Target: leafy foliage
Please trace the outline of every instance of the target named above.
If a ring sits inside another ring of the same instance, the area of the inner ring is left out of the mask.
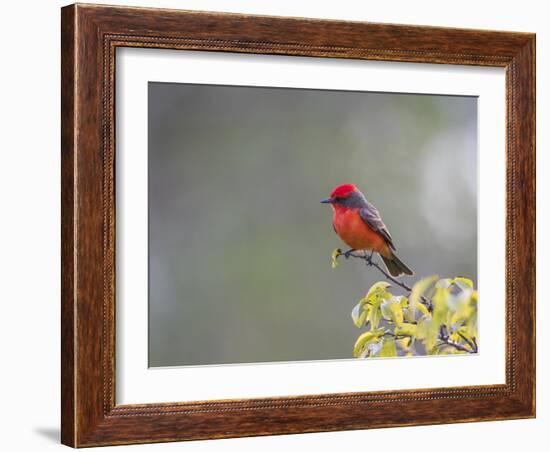
[[[352,321],[356,327],[365,330],[357,339],[353,351],[354,356],[359,358],[370,357],[384,357],[471,353],[477,353],[477,293],[471,280],[463,277],[440,279],[435,275],[420,280],[413,286],[408,297],[403,295],[396,295],[391,292],[391,285],[385,281],[375,283],[353,309],[351,313]]]

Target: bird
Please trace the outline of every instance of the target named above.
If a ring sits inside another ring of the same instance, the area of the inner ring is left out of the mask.
[[[371,252],[369,259],[375,251],[382,259],[389,273],[396,278],[402,275],[414,275],[413,271],[402,261],[398,258],[393,240],[376,207],[368,201],[361,191],[354,184],[346,183],[336,187],[328,198],[322,200],[321,203],[327,203],[331,205],[333,212],[333,229],[343,242],[352,249],[343,254],[347,256],[354,251]]]

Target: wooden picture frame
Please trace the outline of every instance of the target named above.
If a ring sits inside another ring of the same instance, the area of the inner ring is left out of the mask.
[[[62,8],[62,349],[62,443],[76,447],[343,430],[535,417],[535,38],[534,34],[229,14],[75,4]],[[506,384],[499,385],[389,391],[200,402],[180,402],[139,405],[116,405],[115,400],[115,145],[114,122],[115,50],[119,47],[137,47],[304,56],[501,67],[506,69]]]

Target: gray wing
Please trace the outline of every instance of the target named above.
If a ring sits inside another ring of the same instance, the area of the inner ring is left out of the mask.
[[[359,209],[359,213],[362,219],[375,231],[379,232],[383,237],[390,247],[394,250],[396,249],[393,243],[393,240],[386,226],[382,220],[379,212],[375,206],[365,200],[365,206]]]

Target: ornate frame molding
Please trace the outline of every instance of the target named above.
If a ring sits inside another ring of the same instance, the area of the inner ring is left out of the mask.
[[[336,430],[533,417],[535,413],[535,36],[531,34],[286,18],[85,5],[77,4],[62,8],[62,442],[73,447]],[[117,47],[141,47],[270,54],[505,67],[506,73],[507,134],[506,269],[506,384],[501,385],[234,400],[138,405],[115,405],[115,145],[115,68]]]

